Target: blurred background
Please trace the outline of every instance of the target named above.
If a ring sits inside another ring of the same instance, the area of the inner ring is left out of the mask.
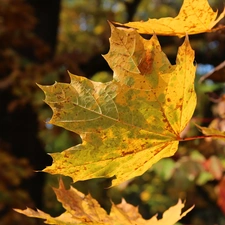
[[[59,176],[55,176],[33,171],[41,170],[52,163],[51,157],[47,153],[58,152],[81,142],[79,136],[58,127],[53,126],[47,123],[52,114],[51,110],[43,101],[44,95],[35,83],[52,85],[55,81],[62,82],[69,82],[68,70],[74,74],[84,76],[97,81],[105,82],[112,79],[112,72],[100,54],[108,53],[110,32],[107,20],[124,23],[130,21],[144,20],[168,16],[175,17],[178,13],[183,0],[92,0],[88,1],[80,0],[0,0],[0,169],[0,217],[1,225],[9,225],[18,224],[29,225],[44,224],[42,220],[29,218],[14,212],[12,208],[38,208],[57,217],[63,210],[61,204],[57,202],[52,187],[57,187]],[[110,181],[106,179],[99,179],[76,183],[72,186],[85,193],[90,192],[109,213],[112,199],[115,203],[120,203],[122,196],[128,202],[134,205],[139,205],[139,211],[146,220],[158,212],[159,218],[167,208],[175,204],[179,198],[186,200],[186,206],[189,207],[195,204],[195,208],[182,220],[180,224],[206,225],[219,224],[225,224],[225,142],[208,139],[180,143],[179,149],[175,156],[162,160],[141,176],[122,184],[118,187],[107,189]],[[195,63],[197,64],[196,89],[198,97],[198,104],[191,122],[204,126],[209,126],[225,131],[225,98],[224,91],[225,71],[224,66],[216,67],[225,60],[225,34],[224,29],[216,32],[190,36],[191,44],[196,53]],[[171,63],[175,63],[177,48],[184,40],[176,37],[159,37],[160,42]],[[218,0],[209,0],[210,4],[214,10],[223,11],[224,1]],[[199,134],[196,128],[191,123],[182,134],[187,137]],[[71,179],[64,177],[63,179],[68,187],[71,183]],[[217,69],[210,76],[203,76],[215,68]],[[199,80],[201,77],[205,78],[200,84]],[[221,25],[225,24],[223,19]]]

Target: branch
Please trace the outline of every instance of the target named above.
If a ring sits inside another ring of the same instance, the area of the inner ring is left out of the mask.
[[[221,135],[218,135],[214,134],[216,135],[211,135],[199,136],[187,137],[183,138],[179,138],[179,141],[189,141],[198,139],[211,138],[217,138],[224,139],[225,141],[225,136]]]

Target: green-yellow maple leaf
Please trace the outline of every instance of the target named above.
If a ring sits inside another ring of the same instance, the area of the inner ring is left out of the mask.
[[[150,19],[147,21],[133,22],[129,22],[124,24],[116,23],[117,24],[137,29],[138,33],[152,34],[154,33],[158,35],[162,35],[177,36],[181,37],[187,34],[196,34],[206,32],[211,32],[213,27],[225,16],[225,10],[220,14],[217,19],[218,12],[214,12],[210,6],[207,0],[184,0],[181,8],[179,13],[176,18],[168,17],[157,19]]]
[[[163,51],[155,35],[149,40],[143,39],[135,30],[131,29],[116,28],[111,24],[112,34],[110,40],[111,47],[109,53],[104,56],[114,73],[112,81],[107,83],[94,82],[85,78],[70,74],[71,84],[61,83],[56,83],[50,86],[40,86],[46,95],[46,103],[53,109],[53,115],[50,123],[63,127],[80,135],[83,142],[60,153],[52,153],[53,164],[44,171],[54,174],[61,174],[72,177],[74,182],[93,178],[108,177],[116,177],[113,181],[114,186],[124,181],[143,174],[147,170],[155,163],[162,158],[171,156],[176,152],[181,133],[191,118],[196,105],[196,95],[194,89],[195,66],[193,65],[194,53],[190,46],[187,37],[179,49],[175,65],[171,65]]]
[[[158,220],[157,215],[148,220],[143,219],[141,215],[138,211],[138,208],[131,205],[122,200],[122,203],[118,205],[112,204],[111,211],[109,215],[104,209],[100,207],[99,203],[89,194],[85,196],[84,194],[78,191],[72,187],[68,190],[66,190],[61,180],[60,183],[59,188],[53,188],[59,202],[61,202],[66,211],[58,217],[51,217],[50,215],[39,210],[36,211],[29,208],[24,210],[16,209],[14,210],[30,217],[34,217],[44,219],[46,224],[69,225],[81,224],[102,225],[143,225],[172,225],[174,224],[192,210],[193,206],[181,214],[181,212],[184,205],[180,199],[175,206],[170,207],[168,210],[163,213],[163,217]]]

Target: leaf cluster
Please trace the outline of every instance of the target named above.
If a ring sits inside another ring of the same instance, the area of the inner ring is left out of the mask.
[[[54,163],[43,171],[53,174],[60,174],[72,177],[74,182],[88,179],[105,177],[113,178],[112,185],[116,185],[126,182],[136,176],[140,176],[154,164],[163,158],[173,156],[177,150],[179,141],[201,139],[206,137],[224,139],[224,133],[213,128],[197,126],[205,136],[183,137],[185,130],[188,126],[196,106],[196,94],[194,88],[195,66],[193,65],[194,59],[194,52],[191,47],[187,35],[215,31],[214,27],[224,16],[224,11],[217,18],[217,13],[213,12],[207,1],[195,1],[185,0],[178,16],[174,18],[150,19],[146,22],[133,22],[122,24],[114,23],[123,27],[116,27],[111,24],[110,50],[104,57],[113,71],[113,80],[106,83],[95,82],[88,79],[70,74],[71,83],[56,83],[50,86],[40,86],[46,96],[45,102],[53,109],[53,115],[50,123],[64,128],[80,135],[83,142],[60,153],[51,154]],[[173,224],[193,208],[191,208],[181,215],[183,204],[179,199],[178,204],[164,213],[162,220],[158,220],[154,217],[148,221],[143,220],[132,205],[122,202],[120,206],[112,204],[111,212],[109,217],[106,213],[90,195],[85,196],[71,187],[67,191],[61,182],[59,188],[54,190],[58,199],[67,211],[55,219],[40,210],[36,211],[29,209],[16,211],[29,216],[45,219],[47,224],[147,224]],[[157,39],[156,35],[186,36],[183,44],[179,48],[175,66],[171,64],[163,52]],[[204,183],[205,179],[201,172],[205,170],[216,179],[222,176],[213,166],[218,160],[212,157],[206,160],[202,160],[203,164],[195,178],[198,184]],[[148,40],[141,37],[138,33],[153,34],[152,39]],[[174,210],[173,216],[169,218],[168,215]]]

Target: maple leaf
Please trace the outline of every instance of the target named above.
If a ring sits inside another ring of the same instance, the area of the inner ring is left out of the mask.
[[[112,203],[111,213],[108,215],[106,211],[102,208],[96,200],[92,198],[90,194],[86,195],[86,196],[71,186],[69,190],[66,190],[62,181],[60,179],[60,184],[58,189],[54,188],[54,191],[58,199],[66,210],[67,211],[55,218],[39,210],[36,211],[29,208],[23,210],[17,209],[13,209],[16,211],[27,216],[45,219],[45,223],[50,224],[66,225],[81,224],[88,224],[123,225],[136,225],[134,224],[143,225],[173,225],[190,211],[191,211],[193,207],[190,208],[181,214],[181,211],[184,205],[180,199],[175,206],[170,207],[163,215],[162,219],[157,220],[157,215],[148,220],[143,219],[139,213],[138,208],[128,203],[123,199],[121,204],[117,205]]]
[[[124,24],[118,23],[114,23],[116,24],[125,26],[137,29],[138,33],[163,35],[184,37],[187,34],[196,34],[206,32],[211,32],[213,27],[225,16],[225,10],[220,14],[217,19],[218,12],[214,12],[210,6],[207,0],[183,0],[183,4],[177,17],[173,18],[172,17],[168,17],[157,19],[150,19],[144,22],[143,21],[137,22],[129,22]]]
[[[80,135],[83,142],[60,153],[52,153],[53,163],[50,167],[45,168],[44,171],[54,174],[61,174],[72,177],[73,181],[84,180],[95,178],[116,176],[111,185],[116,185],[134,177],[141,175],[155,163],[162,158],[171,156],[176,152],[180,138],[180,134],[186,126],[192,115],[196,105],[196,96],[193,85],[196,67],[193,65],[194,53],[190,46],[187,37],[179,49],[175,65],[171,65],[163,51],[155,35],[149,40],[143,39],[135,30],[131,29],[116,28],[111,24],[112,34],[110,40],[111,45],[109,53],[104,56],[114,72],[113,81],[106,83],[95,82],[85,78],[70,74],[71,84],[61,83],[56,83],[50,86],[41,86],[46,96],[45,102],[53,109],[53,115],[50,123],[63,127]]]

